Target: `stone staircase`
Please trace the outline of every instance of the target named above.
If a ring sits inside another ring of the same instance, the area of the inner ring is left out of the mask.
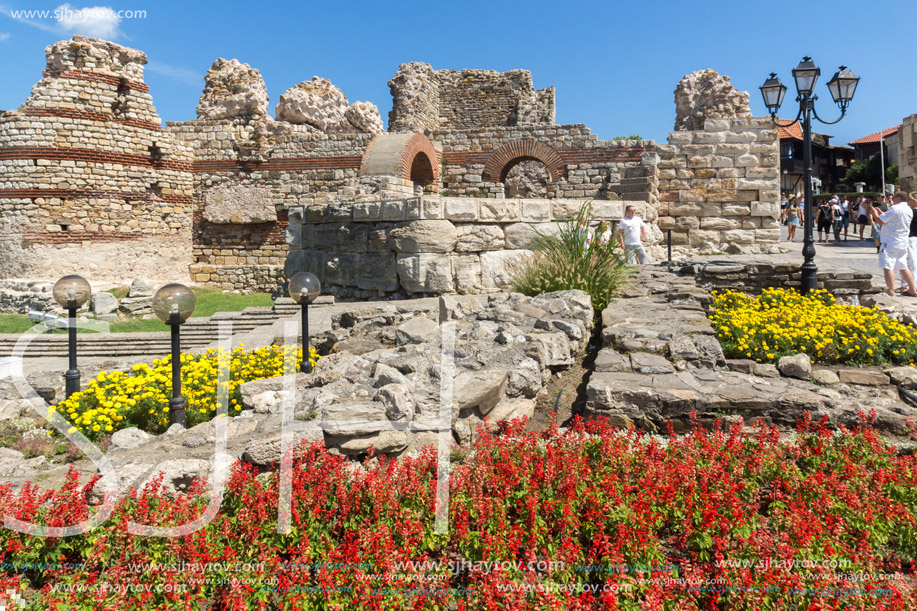
[[[240,312],[219,312],[208,318],[190,318],[182,327],[181,334],[182,350],[186,351],[205,346],[219,340],[219,325],[222,320],[232,322],[231,331],[233,335],[249,331],[258,327],[271,324],[280,319],[298,314],[301,307],[288,298],[281,298],[272,306],[250,307]],[[78,335],[78,355],[82,357],[112,357],[146,355],[155,357],[167,355],[171,349],[170,332],[164,323],[163,331],[150,333],[122,333],[110,334],[82,333]],[[37,335],[31,342],[25,352],[25,358],[66,357],[68,349],[68,335],[63,333]],[[0,334],[0,357],[12,356],[19,334]],[[327,297],[314,305],[333,303],[333,297]]]

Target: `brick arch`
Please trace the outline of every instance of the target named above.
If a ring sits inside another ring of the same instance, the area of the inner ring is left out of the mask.
[[[381,134],[372,139],[362,158],[360,176],[379,175],[399,176],[405,180],[412,180],[412,167],[416,178],[420,172],[425,183],[431,179],[427,173],[418,171],[420,167],[426,168],[427,160],[432,171],[432,183],[438,183],[440,176],[440,158],[431,141],[423,134],[415,133],[409,134]]]
[[[536,160],[542,162],[547,168],[553,181],[561,180],[564,176],[565,165],[563,160],[556,150],[547,144],[529,139],[509,143],[501,147],[488,158],[482,176],[484,180],[492,182],[503,182],[507,173],[514,163],[523,160]]]

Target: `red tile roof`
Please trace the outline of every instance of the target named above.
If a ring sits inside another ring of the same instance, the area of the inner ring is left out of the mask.
[[[778,133],[780,139],[790,138],[799,140],[803,140],[803,136],[800,124],[797,122],[789,126],[785,127],[778,125]]]
[[[877,143],[881,140],[898,131],[900,124],[893,127],[874,133],[862,138],[849,142],[850,146],[861,144]]]

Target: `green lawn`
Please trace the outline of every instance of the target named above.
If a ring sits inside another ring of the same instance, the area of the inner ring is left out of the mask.
[[[248,307],[269,306],[274,304],[269,293],[253,293],[248,295],[232,294],[224,294],[220,290],[209,287],[191,287],[197,299],[195,310],[191,317],[207,317],[221,311],[241,311]],[[109,324],[111,332],[119,333],[167,331],[167,326],[157,318],[144,320],[139,317],[133,317],[126,320]],[[33,323],[26,315],[14,314],[0,314],[0,333],[21,333],[32,327]],[[127,287],[120,287],[109,291],[119,299],[127,295]],[[78,329],[78,333],[92,333],[93,331]],[[65,330],[54,330],[53,333],[65,333]]]

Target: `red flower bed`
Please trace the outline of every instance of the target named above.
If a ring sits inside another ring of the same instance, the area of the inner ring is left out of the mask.
[[[701,429],[661,444],[635,432],[616,431],[599,422],[579,423],[566,432],[525,433],[519,421],[477,441],[469,458],[451,465],[449,534],[433,532],[437,458],[431,450],[417,459],[381,460],[361,472],[315,445],[294,461],[291,532],[278,534],[278,476],[258,477],[247,467],[235,470],[217,516],[202,529],[181,538],[154,538],[127,534],[127,521],[166,527],[187,523],[202,515],[208,500],[198,485],[191,495],[169,498],[155,485],[120,501],[108,522],[85,534],[66,538],[39,537],[3,529],[0,539],[0,597],[20,592],[26,609],[458,609],[606,609],[649,610],[917,609],[913,577],[917,530],[917,460],[886,446],[871,428],[833,433],[804,421],[794,443],[779,442],[776,430],[764,428],[749,436],[737,428],[708,432]],[[0,489],[2,513],[45,525],[64,526],[82,522],[95,509],[87,506],[89,486],[79,486],[75,477],[58,492]]]

